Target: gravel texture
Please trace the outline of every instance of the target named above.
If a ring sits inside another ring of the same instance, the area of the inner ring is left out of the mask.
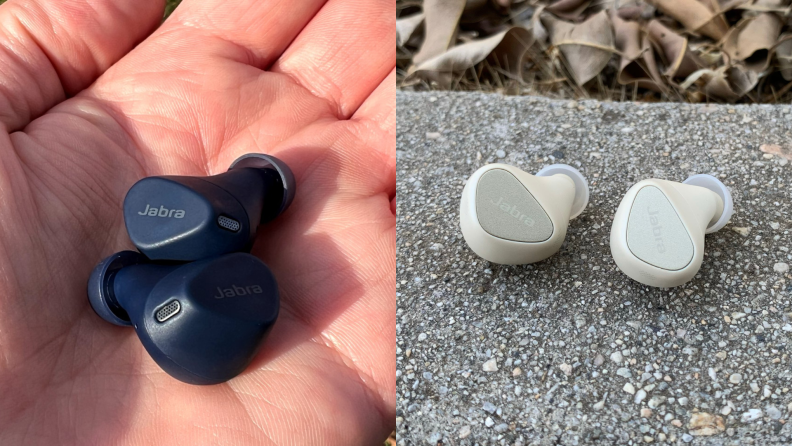
[[[792,109],[788,106],[712,105],[576,102],[482,94],[398,92],[397,97],[398,221],[397,252],[397,438],[400,445],[699,444],[749,445],[791,444],[792,372],[787,344],[792,337],[792,276],[788,270],[792,259],[792,163],[782,156],[792,145]],[[466,246],[459,229],[459,198],[466,179],[481,165],[501,161],[534,173],[547,164],[562,162],[578,167],[590,181],[591,201],[585,212],[570,224],[566,242],[557,255],[534,265],[502,266],[481,260]],[[732,190],[736,211],[729,226],[706,237],[706,253],[700,273],[688,284],[672,289],[649,288],[629,279],[616,268],[607,245],[612,218],[624,192],[636,181],[651,177],[680,181],[697,172],[717,175]],[[763,148],[782,155],[763,154]]]

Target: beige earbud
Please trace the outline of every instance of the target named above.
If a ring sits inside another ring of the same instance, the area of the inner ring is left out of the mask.
[[[712,175],[693,175],[682,183],[655,179],[644,180],[634,185],[627,191],[616,212],[610,233],[610,246],[613,257],[620,270],[633,279],[646,285],[658,287],[674,287],[685,283],[695,276],[700,268],[703,259],[705,234],[717,231],[727,224],[733,212],[733,204],[731,194],[724,184]]]
[[[462,233],[468,245],[479,256],[494,263],[505,264],[522,264],[538,262],[557,252],[564,240],[569,220],[578,216],[588,204],[589,194],[587,181],[578,170],[568,165],[559,164],[547,166],[533,176],[515,167],[503,164],[489,164],[477,170],[468,180],[463,190],[460,208],[460,221]]]

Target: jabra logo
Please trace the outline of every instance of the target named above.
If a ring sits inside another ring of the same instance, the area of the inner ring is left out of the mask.
[[[222,289],[219,287],[217,287],[218,294],[213,297],[217,299],[221,299],[231,297],[243,296],[253,294],[263,294],[263,289],[258,285],[252,285],[244,287],[237,286],[232,284],[231,287]]]
[[[147,204],[146,209],[141,212],[138,212],[138,215],[150,216],[152,217],[175,218],[180,219],[185,216],[185,210],[168,209],[163,206],[157,208]]]
[[[514,218],[518,220],[528,226],[534,226],[535,221],[519,211],[516,207],[516,205],[511,205],[505,202],[504,201],[503,197],[499,197],[499,200],[496,202],[490,199],[489,200],[503,211],[507,213]]]
[[[662,227],[659,222],[658,218],[655,216],[660,212],[658,211],[652,212],[648,206],[647,211],[649,216],[652,227],[652,232],[655,238],[656,248],[659,253],[664,253],[666,250],[663,242],[662,233]]]

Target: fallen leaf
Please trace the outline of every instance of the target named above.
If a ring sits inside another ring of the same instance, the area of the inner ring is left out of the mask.
[[[545,7],[544,5],[540,5],[534,12],[530,20],[530,24],[529,29],[531,30],[533,37],[537,43],[539,43],[542,48],[546,48],[546,44],[549,34],[547,30],[541,22],[540,18]]]
[[[397,76],[405,88],[423,79],[447,88],[497,90],[516,94],[528,88],[537,93],[573,97],[593,95],[618,99],[619,91],[614,85],[632,85],[645,91],[636,95],[646,100],[685,99],[691,102],[788,101],[792,93],[792,0],[629,0],[615,4],[586,0],[427,0],[416,2],[397,0],[398,7],[424,11],[399,18],[396,22],[399,70]],[[525,38],[520,46],[509,45],[515,26],[530,32],[529,43],[537,46],[530,52],[531,64],[525,63]],[[661,92],[663,96],[644,92],[648,89]]]
[[[778,59],[781,70],[782,77],[788,81],[792,81],[792,34],[785,34],[780,37],[775,50],[776,58]]]
[[[762,152],[780,156],[789,160],[792,160],[792,149],[783,147],[779,145],[773,144],[761,144],[760,147],[760,151]]]
[[[728,30],[728,25],[721,13],[720,6],[714,0],[703,0],[706,2],[700,2],[696,0],[648,0],[648,2],[664,13],[679,21],[689,31],[705,35],[718,41],[723,38]]]
[[[786,0],[755,0],[757,1],[744,0],[740,1],[736,0],[731,0],[739,3],[734,8],[748,11],[765,12],[777,12],[787,16],[791,8],[785,4],[789,2]]]
[[[401,47],[407,44],[415,34],[423,22],[425,17],[423,13],[418,13],[407,17],[403,17],[396,20],[397,45]]]
[[[497,66],[516,77],[521,76],[522,61],[527,50],[533,43],[532,35],[528,30],[522,27],[513,27],[507,30],[484,39],[477,40],[457,46],[442,54],[423,63],[414,69],[413,75],[429,80],[433,80],[442,86],[449,86],[454,73],[463,71],[487,59],[495,66]]]
[[[725,53],[734,61],[742,61],[747,68],[753,71],[760,72],[764,71],[768,66],[772,52],[776,44],[783,23],[775,13],[762,13],[744,19],[732,28],[725,37],[722,46]]]
[[[621,54],[620,59],[620,65],[617,77],[618,82],[623,85],[636,84],[641,87],[663,92],[667,91],[658,70],[653,51],[648,38],[642,31],[638,22],[622,20],[617,13],[612,13],[611,18],[613,25],[615,37],[615,45]]]
[[[459,21],[460,26],[473,33],[475,38],[479,38],[500,32],[511,26],[504,21],[504,16],[509,15],[510,8],[511,4],[511,0],[467,0],[463,13]]]
[[[692,413],[688,428],[691,436],[711,436],[723,432],[725,429],[724,419],[720,416],[714,415],[704,412]]]
[[[704,66],[704,63],[688,48],[688,39],[680,35],[661,24],[658,20],[651,20],[647,26],[647,32],[660,51],[665,67],[663,74],[670,78],[681,77],[685,77]]]
[[[416,66],[447,51],[454,43],[459,20],[466,5],[466,0],[426,0],[424,5],[425,23],[425,37],[420,49],[413,57],[413,62]]]
[[[620,7],[616,12],[621,19],[626,20],[631,20],[636,21],[642,19],[648,19],[654,16],[656,9],[654,6],[642,2],[637,4]]]
[[[606,65],[615,51],[613,39],[613,33],[610,21],[605,11],[600,11],[581,23],[575,24],[560,20],[548,14],[541,18],[549,32],[551,44],[558,47],[564,58],[571,74],[577,85],[582,85],[596,76]]]
[[[721,67],[716,70],[706,69],[702,69],[690,74],[679,87],[684,90],[696,83],[702,83],[704,93],[711,97],[722,99],[731,102],[735,101],[743,96],[752,89],[758,82],[758,76],[756,72],[746,69],[738,64],[730,67]]]
[[[573,20],[580,16],[589,5],[592,0],[558,0],[547,6],[545,10],[561,18],[568,20]]]

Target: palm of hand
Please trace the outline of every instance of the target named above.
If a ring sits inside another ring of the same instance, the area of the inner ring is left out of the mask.
[[[394,36],[392,2],[346,2],[253,0],[185,2],[165,24],[126,57],[114,63],[156,26],[162,4],[121,0],[32,1],[0,6],[0,129],[0,199],[0,444],[151,444],[159,442],[195,444],[377,444],[392,428],[395,402],[394,301],[395,222],[390,201],[395,188]],[[253,252],[270,265],[281,286],[281,316],[261,353],[241,376],[225,384],[205,387],[189,386],[167,376],[148,356],[132,330],[110,326],[92,313],[84,292],[89,272],[102,257],[130,246],[119,207],[128,188],[139,178],[153,174],[202,175],[221,173],[236,157],[252,151],[274,154],[293,167],[299,191],[289,211],[261,229]],[[64,92],[78,95],[63,102]]]

